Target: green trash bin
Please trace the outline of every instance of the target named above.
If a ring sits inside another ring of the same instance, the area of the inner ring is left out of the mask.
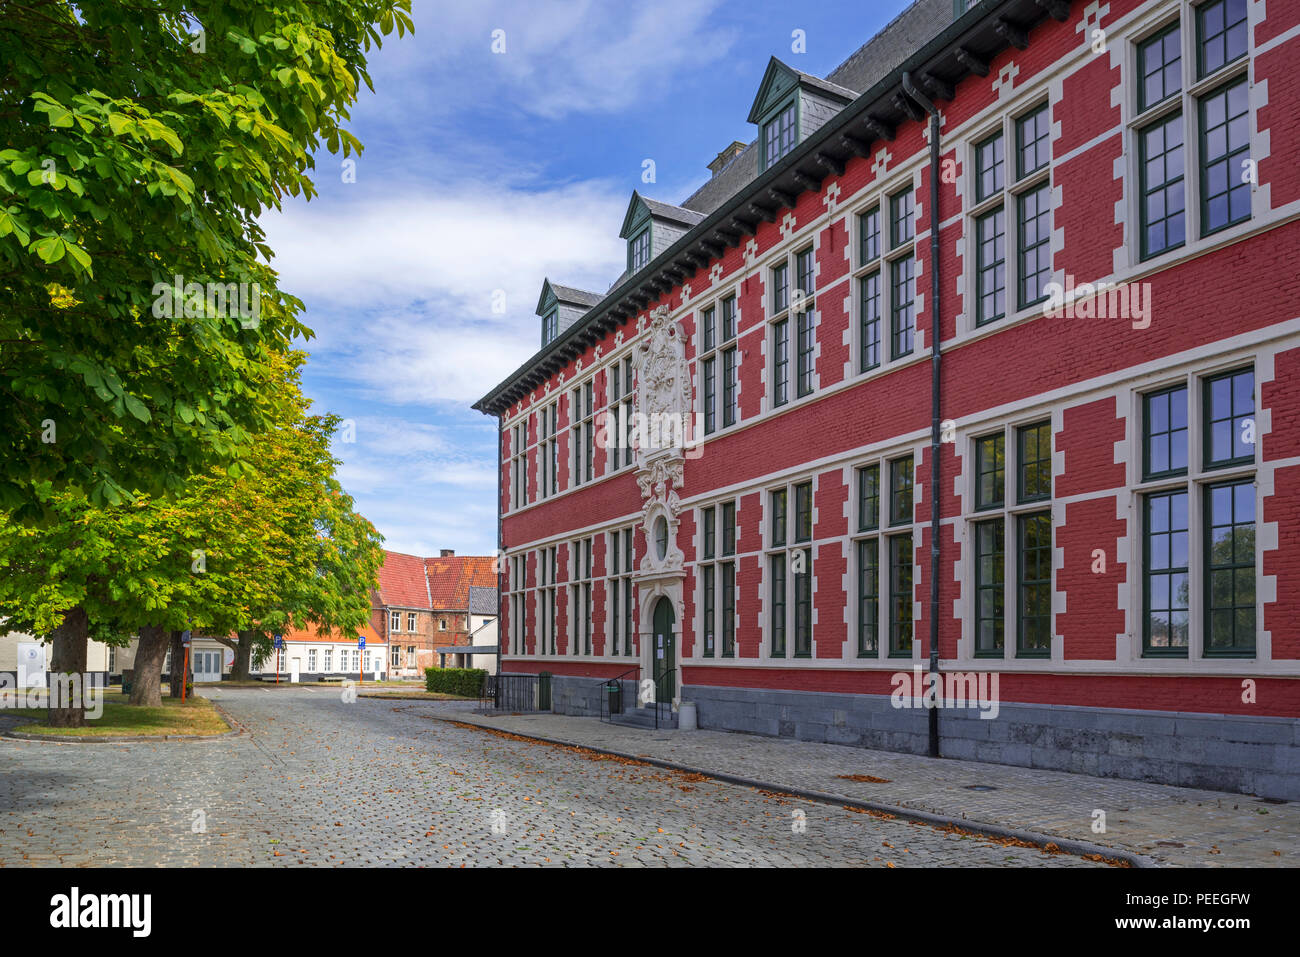
[[[122,696],[128,696],[131,694],[133,683],[133,669],[123,669],[122,674]]]
[[[623,694],[621,684],[615,680],[607,683],[605,687],[608,697],[608,708],[611,715],[621,714],[623,710],[622,701]]]
[[[552,673],[545,671],[541,671],[538,676],[538,704],[537,706],[539,711],[550,711],[552,706],[551,703],[551,685]]]

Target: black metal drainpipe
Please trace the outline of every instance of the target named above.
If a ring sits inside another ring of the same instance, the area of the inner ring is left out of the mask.
[[[909,72],[904,72],[902,80],[904,91],[930,114],[930,194],[931,248],[931,317],[932,397],[930,563],[930,649],[929,668],[931,680],[936,680],[939,673],[939,618],[940,526],[940,493],[941,483],[940,452],[941,445],[940,376],[941,365],[940,334],[941,301],[940,292],[940,244],[939,189],[940,163],[940,114],[934,103],[916,88]],[[940,756],[938,700],[929,710],[929,756]]]

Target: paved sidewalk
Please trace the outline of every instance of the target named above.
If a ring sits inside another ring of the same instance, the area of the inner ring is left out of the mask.
[[[1295,866],[1300,863],[1300,803],[1274,804],[1249,796],[1045,770],[927,757],[718,731],[650,731],[604,724],[599,719],[548,714],[478,714],[462,712],[447,718],[497,730],[671,763],[705,773],[718,773],[760,782],[774,789],[825,794],[892,808],[920,811],[956,820],[1010,828],[1126,850],[1172,866]],[[1097,810],[1105,813],[1105,833],[1092,830]],[[848,780],[846,774],[881,778],[880,782]],[[993,787],[988,791],[969,790],[970,785]]]

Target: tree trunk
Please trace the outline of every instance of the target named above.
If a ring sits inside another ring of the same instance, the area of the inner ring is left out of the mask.
[[[192,683],[192,661],[187,660],[186,649],[182,642],[182,631],[169,631],[169,638],[172,655],[172,665],[169,676],[170,686],[169,694],[173,698],[178,699],[182,698],[182,681]]]
[[[141,628],[134,663],[133,685],[129,701],[130,705],[161,706],[161,673],[168,647],[169,635],[161,626],[146,626]]]
[[[88,618],[84,608],[78,606],[69,610],[52,635],[53,646],[49,679],[49,724],[54,727],[82,728],[85,723],[85,689],[83,684],[86,679],[88,648]]]
[[[235,652],[235,658],[231,668],[230,681],[245,681],[249,680],[251,669],[251,655],[256,632],[248,631],[237,632],[238,638],[230,643]]]

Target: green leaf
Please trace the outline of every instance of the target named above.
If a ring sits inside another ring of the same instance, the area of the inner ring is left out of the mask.
[[[32,248],[41,259],[48,264],[56,262],[63,257],[66,248],[63,239],[56,236],[43,239],[36,242]]]
[[[150,413],[146,406],[134,395],[127,394],[124,398],[127,410],[137,419],[143,423],[148,423],[151,419]]]

